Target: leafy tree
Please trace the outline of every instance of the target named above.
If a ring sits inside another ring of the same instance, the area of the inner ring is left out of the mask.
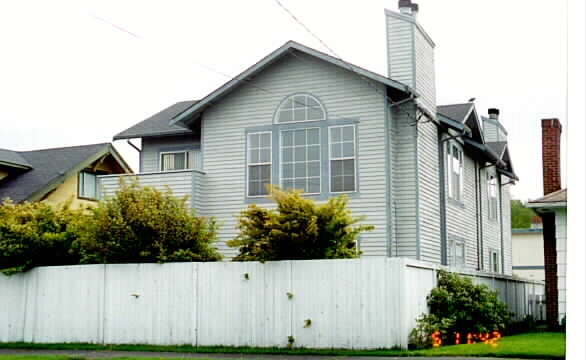
[[[78,224],[79,239],[75,243],[75,251],[79,252],[82,263],[134,263],[198,261],[218,261],[222,256],[212,245],[217,237],[217,225],[213,219],[195,216],[195,212],[189,209],[185,198],[180,199],[173,196],[170,190],[162,192],[150,187],[141,187],[135,182],[128,185],[122,182],[119,192],[113,197],[99,202],[95,208],[89,209],[91,215]]]
[[[531,227],[531,221],[533,217],[537,215],[533,209],[526,207],[524,203],[519,200],[511,200],[511,224],[512,228],[517,229],[526,229]]]
[[[261,208],[253,204],[239,216],[237,228],[241,231],[234,240],[227,241],[229,246],[239,248],[240,252],[233,260],[238,261],[255,261],[352,258],[358,257],[360,253],[356,246],[358,237],[361,232],[373,230],[374,226],[368,225],[353,226],[358,222],[362,221],[364,217],[353,218],[349,209],[347,209],[348,197],[344,196],[329,199],[325,204],[317,205],[314,201],[302,197],[299,191],[286,192],[274,187],[271,191],[271,197],[277,204],[276,209],[272,210]]]
[[[487,285],[474,285],[470,278],[463,277],[440,269],[438,273],[438,284],[427,297],[429,313],[421,316],[417,322],[417,326],[411,333],[410,342],[419,346],[431,345],[431,334],[437,331],[441,333],[442,343],[447,344],[455,344],[455,334],[459,333],[462,338],[466,339],[467,334],[483,334],[495,331],[503,332],[511,318],[511,314],[504,303],[498,299],[497,292],[489,289]]]
[[[77,217],[82,216],[81,211],[69,209],[70,203],[54,207],[42,202],[14,204],[7,199],[0,207],[0,271],[6,275],[11,275],[19,272],[23,272],[37,266],[62,265],[78,264],[79,257],[69,252],[72,243],[78,235],[71,226]]]

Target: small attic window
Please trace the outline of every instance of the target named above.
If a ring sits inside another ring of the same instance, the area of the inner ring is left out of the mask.
[[[280,105],[277,111],[275,122],[278,123],[290,123],[295,122],[316,121],[325,120],[326,117],[324,108],[320,102],[314,97],[308,94],[296,94],[285,99]]]

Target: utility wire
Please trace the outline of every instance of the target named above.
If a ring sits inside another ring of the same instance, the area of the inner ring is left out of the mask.
[[[358,73],[353,65],[343,59],[330,47],[319,37],[312,31],[302,22],[287,8],[282,4],[280,0],[274,0],[278,5],[281,8],[296,22],[303,28],[312,36],[322,44],[325,48],[348,68],[352,72],[362,79],[371,87],[378,93],[384,97],[392,107],[395,103],[387,94],[380,91],[376,85],[373,85],[371,81],[362,75]],[[398,107],[398,110],[405,113],[409,119],[413,119],[413,116],[407,111]],[[415,119],[415,124],[420,121],[421,116]]]

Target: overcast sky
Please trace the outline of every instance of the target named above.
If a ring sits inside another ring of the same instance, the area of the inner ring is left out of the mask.
[[[23,150],[107,142],[117,133],[178,101],[201,98],[230,79],[218,73],[234,76],[290,39],[325,52],[329,52],[282,10],[274,0],[156,1],[55,1],[0,1],[0,148]],[[490,107],[500,108],[502,122],[508,130],[511,155],[520,181],[512,190],[514,198],[536,198],[542,195],[540,118],[557,117],[566,125],[566,58],[565,1],[527,0],[420,0],[419,20],[436,44],[435,61],[438,104],[461,103],[474,96],[480,116]],[[397,11],[397,0],[346,1],[280,0],[289,9],[343,59],[383,75],[387,74],[384,7]],[[138,154],[122,140],[114,145],[134,168],[138,169]]]

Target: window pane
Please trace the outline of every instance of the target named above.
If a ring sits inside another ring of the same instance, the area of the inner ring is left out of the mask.
[[[342,156],[345,157],[353,157],[354,155],[354,144],[350,142],[351,143],[345,142],[347,143],[343,143],[343,149]]]
[[[252,181],[256,181],[260,180],[260,171],[259,166],[250,166],[249,169],[249,179]]]
[[[355,191],[355,180],[354,175],[350,175],[352,176],[344,176],[344,184],[343,191]]]
[[[354,127],[352,126],[347,126],[342,128],[343,134],[342,138],[344,142],[353,142],[354,138]]]
[[[271,170],[271,166],[269,165],[263,165],[258,167],[260,167],[260,178],[264,181],[270,181],[271,173],[270,175]]]
[[[341,158],[342,156],[342,143],[333,143],[331,147],[332,151],[331,156],[333,158]]]
[[[294,188],[302,190],[305,192],[307,192],[307,190],[306,185],[307,181],[304,177],[303,179],[295,179],[294,184]]]
[[[306,174],[306,163],[304,162],[300,163],[295,163],[295,177],[297,178],[304,177],[308,176]]]
[[[283,178],[293,178],[294,176],[294,164],[284,164],[282,168],[283,169],[282,174]]]
[[[295,104],[296,107],[294,111],[293,117],[294,121],[304,121],[307,119],[306,114],[306,110],[304,107],[299,109],[297,104]]]
[[[260,146],[263,147],[269,147],[271,144],[271,134],[269,133],[265,133],[261,134]]]
[[[308,193],[320,193],[320,179],[318,178],[310,178],[308,184]]]
[[[323,120],[324,118],[324,114],[321,108],[308,108],[307,119],[310,120]]]
[[[307,102],[306,100],[307,96],[305,95],[297,95],[293,97],[294,105],[295,108],[304,108],[307,106]]]
[[[331,161],[331,172],[332,172],[331,176],[333,177],[338,176],[342,176],[343,174],[343,165],[342,161]]]
[[[349,175],[354,176],[355,172],[354,167],[354,160],[345,160],[340,162],[344,163],[343,164],[343,168],[344,168],[343,174],[348,176]]]
[[[96,175],[84,172],[82,172],[83,182],[82,192],[80,195],[83,197],[92,198],[92,199],[96,197],[97,184],[96,183]]]
[[[291,162],[294,160],[293,157],[293,148],[285,148],[282,150],[282,154],[283,162]]]
[[[293,132],[289,131],[284,131],[286,132],[282,132],[282,146],[292,146],[293,144]]]
[[[307,160],[311,161],[314,160],[320,160],[320,146],[318,145],[312,145],[314,146],[309,146],[307,150]]]
[[[260,134],[251,134],[250,137],[250,148],[258,148],[260,144]]]
[[[335,176],[333,177],[332,178],[331,191],[334,192],[339,192],[343,191],[343,184],[344,186],[343,176]]]
[[[293,107],[293,99],[292,97],[288,99],[282,104],[281,110],[288,109],[292,109]]]
[[[297,145],[305,145],[306,143],[306,131],[305,129],[303,130],[296,130],[294,133],[294,144]]]
[[[270,149],[263,149],[261,150],[260,151],[260,157],[259,162],[263,163],[270,162]]]
[[[320,176],[320,163],[318,162],[310,162],[308,165],[308,176],[311,177],[316,177]]]
[[[296,147],[295,150],[295,157],[294,157],[296,162],[303,161],[307,160],[306,159],[306,148],[304,147]]]
[[[250,157],[249,162],[252,163],[258,163],[260,159],[260,150],[258,149],[251,149],[250,152]]]
[[[293,121],[293,114],[292,110],[282,110],[279,114],[278,121],[281,122],[289,122]]]
[[[311,145],[314,144],[320,144],[319,133],[319,129],[315,128],[313,129],[308,129],[307,132],[307,144]]]
[[[341,132],[342,132],[342,128],[337,127],[331,129],[331,142],[333,143],[342,141],[342,137]]]

